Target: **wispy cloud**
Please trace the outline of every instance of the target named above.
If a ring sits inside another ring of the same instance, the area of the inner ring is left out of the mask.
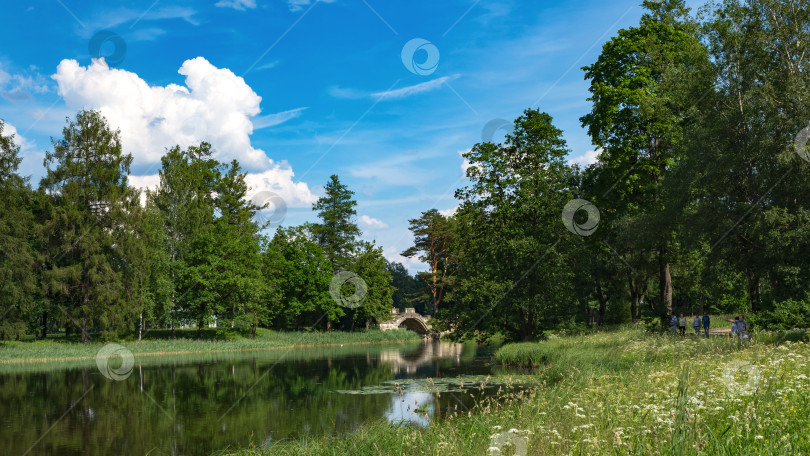
[[[165,30],[158,28],[145,28],[141,29],[139,28],[135,30],[129,36],[127,40],[131,42],[136,41],[153,41],[166,34]]]
[[[299,117],[304,110],[308,109],[306,106],[281,112],[267,115],[254,117],[252,120],[254,130],[256,130],[281,124],[291,119]]]
[[[372,97],[378,99],[391,99],[402,98],[438,89],[446,83],[453,80],[458,79],[461,75],[454,75],[452,76],[447,76],[422,83],[398,89],[391,90],[383,92],[379,92],[371,94]]]
[[[356,178],[369,179],[375,182],[383,183],[387,186],[422,186],[435,177],[435,172],[423,170],[419,162],[428,158],[426,155],[413,151],[409,151],[375,161],[370,161],[354,164],[348,171],[349,175]]]
[[[181,19],[192,25],[199,25],[199,21],[196,16],[197,11],[189,7],[167,6],[165,7],[157,7],[148,11],[144,14],[143,9],[123,8],[118,8],[107,10],[89,20],[86,27],[77,27],[77,33],[81,36],[88,37],[99,30],[110,29],[126,24],[133,24],[137,22],[162,20]]]
[[[295,12],[301,11],[306,7],[310,5],[314,2],[329,3],[333,3],[337,0],[287,0],[290,11]]]
[[[418,84],[397,89],[389,90],[381,92],[370,92],[352,88],[346,88],[338,86],[333,86],[328,89],[328,92],[332,97],[342,99],[362,99],[369,98],[377,100],[388,99],[398,99],[438,89],[449,82],[459,78],[461,76],[457,74],[450,76],[446,76]]]
[[[276,60],[256,67],[254,70],[255,71],[267,69],[270,69],[276,67],[280,62],[280,60]]]
[[[9,73],[0,68],[0,97],[11,102],[27,101],[33,98],[34,94],[41,94],[50,92],[51,89],[49,81],[32,67],[28,69],[25,73]]]
[[[256,8],[256,0],[221,0],[214,4],[216,7],[220,7],[231,8],[236,10],[243,11],[250,9]]]
[[[328,89],[329,95],[335,98],[342,99],[361,99],[369,97],[371,94],[368,92],[364,92],[360,90],[349,88],[345,88],[337,86],[333,86]]]

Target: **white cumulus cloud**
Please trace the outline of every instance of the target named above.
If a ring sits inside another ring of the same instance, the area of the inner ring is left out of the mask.
[[[9,123],[4,121],[3,124],[2,136],[7,137],[11,137],[15,144],[21,148],[21,152],[29,149],[33,146],[28,141],[19,134],[17,130],[13,125]]]
[[[152,182],[160,164],[160,158],[167,148],[177,145],[184,148],[205,141],[212,144],[217,159],[223,163],[237,159],[249,173],[247,179],[253,191],[272,190],[284,197],[288,206],[308,206],[316,199],[306,184],[293,182],[293,171],[285,161],[278,162],[268,158],[264,151],[251,146],[250,136],[254,129],[253,118],[259,115],[261,98],[239,77],[226,68],[217,68],[201,56],[184,62],[178,72],[185,77],[185,85],[151,86],[135,73],[119,69],[109,68],[102,58],[83,68],[74,60],[63,60],[52,77],[57,83],[59,92],[70,109],[97,109],[105,116],[113,127],[120,129],[124,150],[134,155],[132,183]]]
[[[12,137],[15,145],[20,146],[22,161],[17,171],[19,175],[26,177],[37,176],[41,175],[43,160],[45,156],[44,152],[37,151],[37,147],[35,142],[21,136],[15,126],[4,121],[2,135],[5,137]],[[36,186],[38,182],[35,181],[31,183]]]
[[[450,217],[452,216],[458,211],[459,207],[458,205],[454,206],[454,207],[442,210],[437,211],[445,217]]]
[[[374,229],[385,229],[389,227],[386,223],[380,220],[370,217],[366,215],[361,215],[358,220],[359,224],[367,228]]]
[[[467,177],[467,171],[470,167],[477,166],[481,165],[475,165],[470,161],[463,155],[471,151],[471,149],[467,149],[458,151],[458,155],[462,158],[461,168],[462,176]]]
[[[568,164],[571,165],[578,164],[582,169],[590,165],[598,162],[600,154],[602,153],[602,149],[596,149],[598,150],[588,151],[584,154],[574,157],[568,160]]]

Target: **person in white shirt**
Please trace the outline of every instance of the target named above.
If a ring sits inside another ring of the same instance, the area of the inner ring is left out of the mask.
[[[731,335],[736,337],[738,328],[737,324],[739,317],[735,317],[734,320],[724,319],[725,321],[730,322],[732,323],[731,330]]]

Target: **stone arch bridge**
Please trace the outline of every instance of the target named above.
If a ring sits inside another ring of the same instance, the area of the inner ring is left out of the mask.
[[[429,322],[430,316],[423,316],[417,313],[414,308],[406,308],[404,312],[400,313],[398,309],[392,307],[390,319],[379,324],[380,329],[384,331],[402,328],[408,329],[424,336],[428,336],[436,334],[433,330]]]

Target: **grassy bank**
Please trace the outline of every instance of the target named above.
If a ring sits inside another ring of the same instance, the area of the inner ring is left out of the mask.
[[[749,344],[723,338],[684,338],[649,334],[634,328],[574,337],[554,338],[541,343],[508,345],[499,350],[495,359],[512,364],[538,364],[539,387],[510,393],[506,388],[496,399],[484,400],[470,410],[455,409],[449,418],[432,424],[428,429],[401,428],[385,423],[371,423],[352,435],[276,444],[268,448],[248,448],[222,454],[253,455],[334,455],[343,454],[366,455],[392,454],[447,455],[513,454],[525,444],[528,454],[559,454],[774,455],[810,453],[810,400],[810,346],[792,339],[806,340],[804,333],[756,335]]]
[[[259,330],[253,339],[231,334],[224,340],[212,338],[196,339],[196,329],[187,331],[178,331],[178,338],[172,340],[167,332],[152,332],[147,339],[140,341],[123,341],[117,342],[133,353],[135,358],[183,355],[199,353],[219,353],[258,350],[267,350],[288,347],[333,346],[359,344],[419,341],[421,336],[413,332],[404,330],[383,331],[373,330],[354,332],[281,332],[266,330]],[[69,362],[88,360],[93,360],[105,342],[90,342],[86,344],[50,339],[49,340],[29,342],[0,342],[0,368],[4,365],[27,363]]]

